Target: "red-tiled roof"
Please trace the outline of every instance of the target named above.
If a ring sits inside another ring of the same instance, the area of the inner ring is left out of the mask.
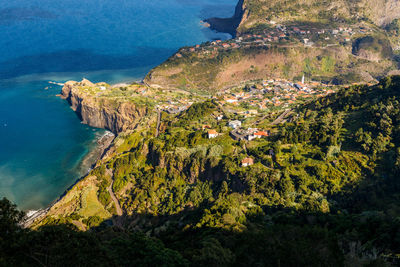
[[[251,158],[246,158],[242,160],[242,163],[245,164],[253,164],[254,162],[255,161]]]
[[[256,132],[254,135],[264,136],[268,136],[268,133],[264,131],[258,131],[260,132]]]

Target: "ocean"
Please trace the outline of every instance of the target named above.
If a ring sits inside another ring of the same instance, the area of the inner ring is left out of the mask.
[[[96,144],[96,140],[106,131],[92,128],[82,124],[65,101],[56,96],[61,91],[61,86],[50,84],[49,81],[62,83],[68,80],[79,80],[86,78],[94,82],[106,81],[110,83],[129,82],[142,79],[151,68],[161,63],[181,47],[196,44],[215,39],[226,39],[231,37],[227,34],[214,32],[200,24],[200,20],[214,16],[227,17],[232,16],[237,0],[154,0],[150,1],[136,0],[15,0],[0,2],[0,197],[6,197],[25,210],[42,208],[50,204],[80,177],[86,173],[89,166],[82,166],[82,160]]]

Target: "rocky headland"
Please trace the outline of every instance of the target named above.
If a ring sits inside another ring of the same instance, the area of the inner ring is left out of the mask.
[[[106,129],[116,134],[120,133],[127,130],[131,130],[135,129],[140,119],[147,115],[150,111],[148,106],[140,106],[134,103],[120,99],[105,97],[101,97],[102,90],[105,90],[106,85],[102,83],[98,84],[94,84],[85,79],[80,82],[70,81],[65,83],[61,93],[62,97],[66,99],[83,123],[93,127]],[[87,91],[93,88],[98,88],[99,92],[95,93]]]
[[[209,24],[211,29],[214,30],[221,32],[225,32],[230,34],[234,37],[235,37],[237,33],[237,29],[239,26],[242,20],[245,13],[245,9],[244,0],[239,0],[239,1],[235,9],[235,11],[234,15],[230,18],[219,18],[215,17],[206,19],[205,21]]]

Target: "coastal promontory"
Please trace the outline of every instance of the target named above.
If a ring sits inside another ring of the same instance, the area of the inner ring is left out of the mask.
[[[128,130],[135,129],[140,119],[146,116],[153,108],[151,103],[140,102],[140,98],[142,90],[146,90],[145,87],[124,85],[113,87],[105,83],[94,84],[85,79],[80,82],[69,81],[65,83],[61,93],[62,97],[66,99],[83,123],[93,127],[106,129],[111,131],[116,134]]]

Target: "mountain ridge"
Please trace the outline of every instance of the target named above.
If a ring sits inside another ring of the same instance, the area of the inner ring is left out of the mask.
[[[313,79],[332,83],[349,84],[359,81],[368,82],[379,79],[399,69],[398,34],[387,30],[400,16],[400,2],[391,0],[381,0],[377,3],[363,0],[355,1],[305,1],[300,4],[296,1],[287,1],[284,6],[280,1],[247,0],[238,2],[234,16],[227,19],[212,18],[208,20],[212,29],[228,31],[237,36],[233,40],[218,43],[212,42],[193,47],[183,48],[163,63],[151,70],[143,80],[150,85],[174,89],[205,90],[217,91],[237,84],[241,81],[247,81],[267,76],[286,79],[298,79],[304,74]],[[319,72],[322,57],[331,58],[334,62],[333,68],[325,68],[325,73]],[[277,66],[270,66],[269,62],[283,56],[287,62]],[[311,71],[305,60],[311,61],[316,70]],[[226,26],[236,27],[236,31]],[[301,59],[296,55],[302,55]]]

